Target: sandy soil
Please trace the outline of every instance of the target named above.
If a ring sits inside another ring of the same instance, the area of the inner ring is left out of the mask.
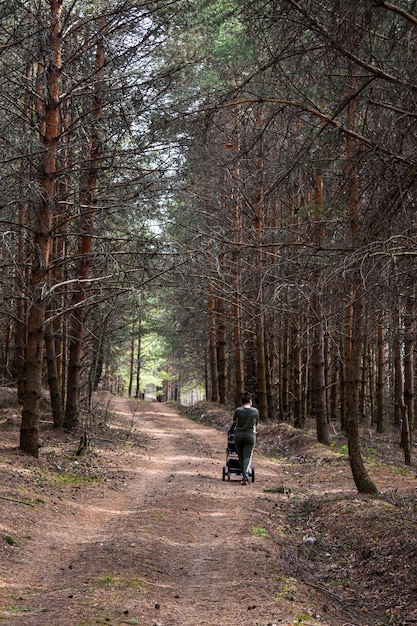
[[[17,410],[3,406],[3,421],[0,427],[0,622],[13,626],[75,626],[136,624],[150,626],[251,626],[292,625],[355,626],[417,623],[415,504],[415,471],[375,462],[374,472],[383,497],[371,499],[359,497],[353,485],[346,457],[314,444],[314,439],[281,425],[262,427],[255,457],[256,481],[243,487],[236,476],[223,482],[228,414],[201,410],[195,422],[164,403],[138,404],[114,397],[99,418],[89,449],[77,457],[78,437],[55,432],[47,423],[43,425],[41,459],[33,460],[16,450]]]

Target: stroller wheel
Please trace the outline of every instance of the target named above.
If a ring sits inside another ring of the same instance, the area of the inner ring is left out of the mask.
[[[252,482],[255,482],[255,470],[256,469],[252,468],[251,475]]]
[[[222,473],[222,480],[225,481],[226,477],[226,471],[227,469],[224,465]]]

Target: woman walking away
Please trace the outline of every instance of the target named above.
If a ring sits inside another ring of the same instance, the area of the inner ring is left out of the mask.
[[[240,468],[242,472],[242,478],[241,482],[244,486],[248,484],[248,479],[251,469],[252,457],[254,448],[256,441],[256,429],[259,419],[259,414],[257,409],[252,406],[252,394],[248,392],[244,392],[242,396],[242,406],[237,408],[234,413],[233,421],[236,426],[234,432],[234,443],[239,458]]]

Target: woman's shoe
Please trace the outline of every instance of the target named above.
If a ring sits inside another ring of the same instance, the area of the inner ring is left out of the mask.
[[[243,476],[241,482],[242,485],[248,485],[249,479],[248,481],[248,476],[247,474],[243,474]]]

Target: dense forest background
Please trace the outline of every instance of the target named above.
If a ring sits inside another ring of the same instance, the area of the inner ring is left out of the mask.
[[[42,389],[49,388],[55,427],[88,427],[92,393],[100,385],[139,397],[146,381],[153,381],[166,399],[179,399],[186,390],[202,385],[209,400],[233,406],[245,388],[253,390],[262,419],[287,420],[301,429],[309,416],[316,420],[318,441],[328,445],[331,420],[346,430],[353,476],[360,492],[376,492],[361,460],[359,430],[362,423],[381,432],[394,426],[400,431],[405,463],[410,465],[414,443],[416,308],[416,181],[417,8],[416,1],[340,0],[168,1],[3,0],[0,9],[0,198],[1,265],[0,368],[2,385],[17,385],[22,411],[20,448],[37,457]]]

